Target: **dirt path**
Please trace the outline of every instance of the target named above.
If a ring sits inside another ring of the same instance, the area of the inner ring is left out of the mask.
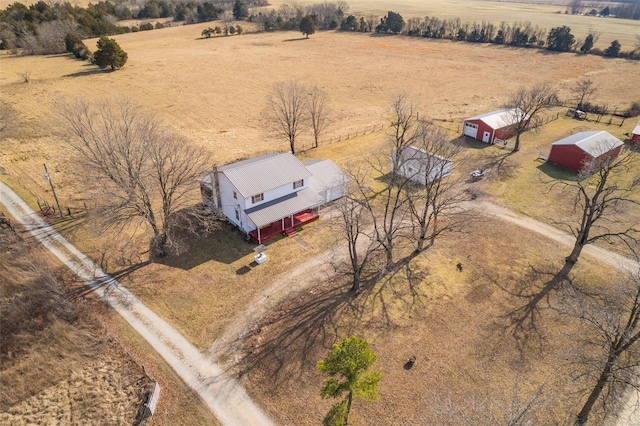
[[[26,203],[4,184],[0,182],[0,201],[11,215],[44,246],[108,303],[117,312],[155,349],[187,384],[199,395],[224,426],[272,425],[273,424],[255,404],[236,380],[226,375],[219,366],[211,361],[201,353],[180,334],[141,302],[123,286],[109,276],[40,218]]]
[[[487,201],[478,201],[470,202],[468,206],[487,216],[492,216],[512,223],[518,226],[540,234],[570,248],[574,245],[575,239],[573,236],[557,228],[528,217],[520,215],[510,210]],[[639,263],[610,251],[594,245],[588,245],[583,250],[583,254],[588,256],[599,262],[620,270],[627,271],[640,268]]]
[[[330,249],[310,259],[306,262],[298,265],[295,269],[282,274],[275,279],[273,285],[262,294],[256,297],[245,312],[240,312],[221,337],[214,342],[208,351],[215,356],[229,355],[233,358],[231,362],[236,361],[242,356],[239,346],[247,333],[254,326],[272,309],[279,305],[290,294],[307,289],[323,277],[329,277],[334,271],[327,261],[339,253],[334,249]],[[547,237],[569,248],[573,246],[575,240],[573,236],[559,229],[526,216],[520,215],[508,209],[484,200],[479,200],[468,203],[468,207],[478,211],[483,215],[510,222],[518,226]],[[618,269],[627,271],[640,266],[637,262],[602,248],[591,245],[584,248],[583,254],[609,266]],[[636,398],[632,394],[628,403],[620,421],[615,426],[640,425],[640,416],[635,410]]]
[[[46,247],[91,287],[95,289],[119,313],[154,347],[181,377],[188,384],[197,392],[224,425],[272,425],[270,421],[252,401],[236,380],[225,375],[218,365],[210,361],[169,325],[146,307],[125,288],[108,276],[90,260],[55,232],[14,193],[0,182],[0,202],[6,206],[9,213],[16,218]],[[246,312],[239,313],[231,325],[210,347],[209,352],[214,356],[229,354],[240,356],[239,345],[250,328],[289,295],[308,288],[324,276],[328,277],[334,273],[328,261],[337,254],[335,250],[327,250],[275,279],[272,286],[253,300]],[[547,237],[567,247],[573,246],[573,236],[556,228],[487,201],[480,200],[468,203],[470,207],[486,216],[498,218]],[[640,267],[637,262],[596,246],[587,246],[582,253],[615,268],[626,270]],[[635,410],[636,398],[632,394],[616,426],[640,425],[640,418]]]

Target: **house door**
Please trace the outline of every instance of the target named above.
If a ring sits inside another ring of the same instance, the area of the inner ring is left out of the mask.
[[[488,131],[484,131],[483,137],[482,140],[484,142],[489,143],[490,136],[490,132]]]

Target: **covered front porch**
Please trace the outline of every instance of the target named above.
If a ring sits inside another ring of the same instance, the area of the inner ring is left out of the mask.
[[[317,219],[318,215],[316,210],[318,206],[322,205],[323,199],[310,188],[305,188],[277,199],[272,200],[255,207],[246,210],[247,218],[254,224],[256,229],[250,231],[248,235],[254,241],[260,244],[271,238],[284,232],[288,234],[295,232],[295,228]]]
[[[252,231],[249,233],[249,237],[256,243],[261,244],[276,236],[284,234],[296,229],[298,227],[314,221],[319,218],[319,214],[311,209],[308,209],[290,216],[273,222],[267,225]]]

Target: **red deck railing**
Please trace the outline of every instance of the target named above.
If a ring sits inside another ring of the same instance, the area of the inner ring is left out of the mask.
[[[256,243],[260,244],[278,235],[284,234],[284,230],[293,229],[311,222],[319,218],[319,215],[311,210],[307,210],[293,215],[293,220],[289,217],[274,222],[260,229],[260,238],[258,238],[258,230],[254,230],[249,233],[250,238]]]

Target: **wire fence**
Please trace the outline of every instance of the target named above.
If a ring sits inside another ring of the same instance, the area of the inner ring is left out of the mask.
[[[355,138],[355,137],[378,132],[384,130],[386,124],[376,124],[372,125],[369,125],[359,130],[352,131],[334,136],[327,139],[320,140],[317,147],[314,145],[313,140],[309,146],[305,146],[296,150],[298,152],[304,152],[309,151],[318,147],[323,146],[330,145],[330,144]]]

